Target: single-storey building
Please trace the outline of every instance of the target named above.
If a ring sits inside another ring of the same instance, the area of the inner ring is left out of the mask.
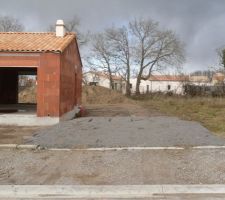
[[[184,92],[184,90],[183,86],[186,82],[190,81],[189,80],[188,76],[178,75],[153,75],[147,80],[141,80],[140,87],[139,89],[142,94],[153,92],[160,92],[164,93],[171,92],[175,94],[180,94],[181,96]],[[136,84],[137,80],[136,78],[130,80],[131,85],[131,89],[132,93],[135,93],[136,91]]]
[[[77,106],[81,104],[82,72],[82,64],[79,51],[75,33],[66,33],[63,21],[59,19],[56,24],[56,32],[44,32],[40,33],[22,32],[1,32],[0,37],[0,110],[7,106],[18,104],[18,76],[22,74],[37,76],[37,100],[36,117],[52,117],[60,119],[60,118],[73,111]]]
[[[211,81],[209,76],[203,75],[190,75],[189,77],[189,81],[191,85],[204,86],[204,85],[207,86],[205,85],[209,86],[212,85]]]
[[[215,73],[212,78],[212,84],[215,85],[224,85],[225,83],[225,77],[224,73],[218,73],[220,72],[216,73]]]

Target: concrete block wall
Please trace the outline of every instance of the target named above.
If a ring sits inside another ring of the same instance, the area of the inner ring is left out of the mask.
[[[53,117],[59,117],[60,115],[59,109],[60,88],[60,54],[52,53],[42,53],[40,56],[40,64],[38,68],[37,75],[37,115],[40,117],[48,116]]]
[[[74,106],[82,104],[81,103],[81,97],[82,77],[82,64],[80,59],[78,50],[76,42],[74,41],[75,42],[71,43],[63,53],[61,57],[60,81],[60,115],[62,115],[70,111],[74,108]]]

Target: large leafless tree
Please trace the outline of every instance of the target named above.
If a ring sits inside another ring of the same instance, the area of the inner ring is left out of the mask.
[[[133,53],[135,62],[135,66],[138,67],[137,71],[136,94],[140,94],[140,86],[141,80],[147,80],[151,75],[153,71],[163,70],[170,66],[180,65],[184,60],[184,55],[183,46],[177,37],[172,31],[168,31],[160,30],[158,23],[155,22],[149,19],[135,19],[129,23],[129,27],[131,35],[134,41],[133,44]]]
[[[129,33],[127,27],[123,26],[124,27],[118,28],[113,27],[106,30],[106,37],[109,42],[109,44],[113,50],[113,56],[118,60],[117,64],[119,65],[118,73],[122,76],[123,79],[126,83],[126,95],[130,96],[129,95],[131,94],[130,87],[131,66],[131,51]]]
[[[119,27],[113,27],[106,29],[103,33],[92,39],[94,42],[92,52],[96,55],[91,58],[98,63],[97,68],[103,67],[109,69],[107,73],[111,74],[112,65],[123,77],[126,82],[126,94],[130,95],[130,79],[133,70],[137,79],[136,86],[136,94],[140,94],[140,86],[141,80],[148,80],[152,74],[152,72],[165,70],[170,67],[178,67],[184,62],[184,48],[182,42],[178,38],[175,33],[169,30],[164,30],[160,29],[159,24],[149,19],[135,19],[125,26]]]
[[[109,41],[105,32],[101,33],[99,33],[92,36],[91,47],[91,55],[86,59],[90,69],[93,70],[98,70],[104,72],[108,76],[110,83],[110,88],[114,89],[113,79],[113,75],[118,71],[118,67],[116,59],[114,50],[111,45],[110,41]]]
[[[225,47],[224,46],[222,47],[218,49],[217,48],[217,52],[219,59],[219,70],[218,68],[213,70],[217,70],[224,71],[225,73]]]
[[[24,27],[22,23],[17,19],[13,17],[9,16],[0,16],[0,32],[22,32],[24,29]]]

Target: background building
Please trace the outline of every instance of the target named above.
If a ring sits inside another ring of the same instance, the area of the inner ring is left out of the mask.
[[[164,93],[171,92],[175,94],[183,94],[184,91],[183,86],[187,81],[188,83],[188,78],[187,76],[163,75],[153,75],[147,80],[142,80],[140,86],[140,91],[143,95],[145,93],[156,92],[160,92]],[[131,79],[131,84],[132,84],[131,88],[133,94],[134,93],[136,92],[136,79]]]
[[[83,74],[83,82],[87,85],[96,85],[111,89],[113,89],[117,91],[124,92],[125,88],[125,80],[124,82],[121,76],[112,75],[113,83],[113,88],[111,88],[110,83],[109,75],[107,73],[94,71],[90,71]]]

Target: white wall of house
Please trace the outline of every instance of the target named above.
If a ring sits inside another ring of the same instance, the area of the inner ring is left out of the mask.
[[[90,73],[85,73],[83,76],[84,81],[89,85],[92,83],[96,83],[96,85],[111,89],[110,84],[109,78],[105,76],[99,75],[95,73],[89,72]],[[122,80],[116,80],[118,79],[114,80],[113,79],[114,86],[114,90],[120,91],[124,92],[125,84]]]
[[[189,82],[190,85],[201,86],[212,86],[215,85],[211,82]]]
[[[91,83],[97,83],[97,85],[108,88],[110,88],[110,82],[108,78],[106,77],[100,76],[93,73],[85,73],[84,75],[83,73],[83,78],[85,82],[89,85]]]
[[[104,77],[100,77],[98,84],[99,83],[98,85],[104,87],[111,89],[110,88],[110,83],[109,79]]]
[[[186,84],[182,81],[178,81],[166,80],[168,81],[162,80],[145,80],[147,81],[142,80],[140,86],[140,91],[141,93],[154,92],[161,92],[165,93],[168,92],[172,92],[175,94],[180,94],[180,95],[184,94],[184,90],[183,85]],[[83,74],[83,77],[85,81],[89,86],[91,82],[92,83],[96,83],[96,85],[111,89],[110,88],[110,82],[108,78],[109,77],[104,76],[91,72]],[[114,80],[114,89],[120,91],[125,94],[125,90],[126,86],[125,81],[117,80],[118,79]],[[136,92],[136,78],[129,80],[132,85],[131,92],[134,93]]]
[[[184,82],[178,81],[155,81],[145,80],[147,81],[142,80],[140,86],[140,91],[141,93],[154,92],[172,92],[175,94],[182,94],[184,93],[184,89],[183,88]],[[132,88],[131,89],[132,93],[135,93],[136,91],[136,79],[131,79]]]

